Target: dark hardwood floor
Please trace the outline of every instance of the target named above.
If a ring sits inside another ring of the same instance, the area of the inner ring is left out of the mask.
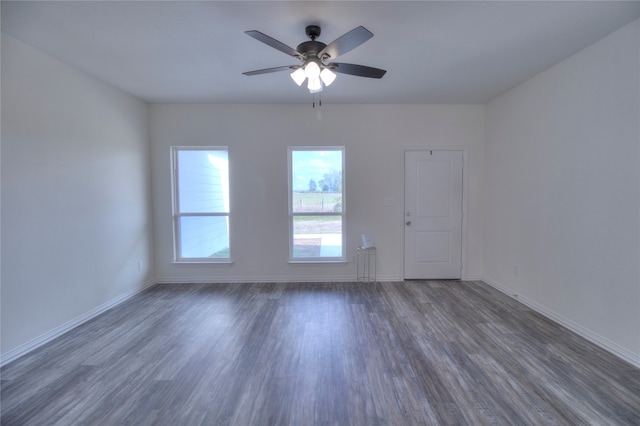
[[[389,283],[371,283],[158,285],[1,369],[1,425],[351,425],[525,425],[640,424],[640,371],[481,282],[418,281]]]

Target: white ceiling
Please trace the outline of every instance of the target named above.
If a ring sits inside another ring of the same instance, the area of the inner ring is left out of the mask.
[[[375,35],[366,43],[340,57],[338,61],[387,69],[387,74],[380,80],[341,75],[322,94],[323,102],[335,103],[485,103],[507,90],[596,41],[640,16],[640,1],[330,1],[223,1],[76,1],[12,2],[2,1],[2,31],[30,44],[70,65],[150,102],[209,103],[307,103],[312,97],[305,88],[296,86],[285,72],[247,77],[241,72],[297,63],[295,59],[243,34],[247,30],[257,29],[294,48],[307,39],[303,30],[309,23],[322,26],[320,41],[328,43],[356,26],[363,25]]]

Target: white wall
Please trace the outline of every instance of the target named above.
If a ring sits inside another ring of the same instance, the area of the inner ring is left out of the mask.
[[[487,128],[485,162],[485,209],[484,268],[485,280],[509,293],[518,294],[526,302],[635,363],[640,363],[640,23],[635,21],[496,99],[487,105]]]
[[[402,187],[403,175],[403,146],[455,147],[468,150],[468,226],[466,274],[471,277],[482,277],[482,208],[481,204],[484,131],[484,106],[356,105],[332,105],[328,91],[323,106],[313,109],[311,103],[303,105],[152,105],[150,109],[154,213],[156,252],[156,278],[160,282],[209,281],[311,281],[354,280],[356,275],[355,263],[344,265],[288,265],[287,146],[344,145],[346,149],[346,210],[347,254],[354,254],[361,232],[373,233],[378,250],[378,279],[399,280],[403,275],[402,245],[403,225]],[[172,261],[170,150],[171,145],[200,146],[229,146],[231,201],[231,251],[235,263],[230,266],[174,265]],[[384,206],[384,197],[393,197],[396,203],[389,208]]]
[[[17,40],[2,33],[2,195],[2,270],[1,309],[3,362],[79,320],[140,289],[153,278],[150,200],[150,183],[148,133],[148,108],[145,103],[73,69]]]

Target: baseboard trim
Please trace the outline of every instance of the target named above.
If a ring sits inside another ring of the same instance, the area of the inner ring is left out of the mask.
[[[480,281],[484,278],[483,277],[482,275],[474,274],[467,274],[465,282],[466,281]]]
[[[274,277],[256,276],[234,277],[213,277],[209,276],[203,277],[162,277],[155,280],[156,284],[185,284],[189,283],[200,284],[204,284],[209,283],[213,284],[236,283],[284,283],[307,282],[311,283],[328,282],[356,282],[356,277],[352,275],[346,276],[317,277],[301,276]],[[393,276],[378,276],[376,281],[383,282],[387,282],[402,281],[402,278]]]
[[[127,292],[95,308],[84,314],[79,316],[20,346],[0,356],[0,367],[1,367],[32,351],[88,321],[114,307],[126,301],[150,287],[155,285],[155,281],[151,280],[145,282],[141,288],[135,289]]]
[[[205,284],[209,283],[213,284],[238,283],[284,283],[307,282],[311,283],[332,282],[357,282],[356,278],[352,275],[346,276],[333,276],[329,277],[325,276],[320,277],[300,276],[273,277],[257,276],[233,277],[213,277],[209,276],[187,277],[164,277],[156,278],[155,284]],[[399,282],[404,281],[403,276],[385,275],[379,275],[375,278],[377,282]],[[483,277],[479,275],[469,275],[462,281],[482,281]]]
[[[600,335],[565,317],[522,295],[515,294],[505,286],[494,280],[489,277],[483,277],[482,281],[513,299],[522,303],[528,307],[586,339],[636,367],[640,369],[640,356]]]

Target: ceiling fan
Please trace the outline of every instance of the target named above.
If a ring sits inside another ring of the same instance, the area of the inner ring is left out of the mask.
[[[246,34],[284,53],[299,59],[302,63],[298,65],[290,65],[244,72],[243,74],[249,76],[289,70],[293,70],[291,77],[300,87],[306,78],[310,93],[322,92],[322,87],[330,85],[336,77],[335,73],[339,73],[363,77],[380,79],[385,75],[386,70],[360,65],[344,63],[329,62],[359,46],[372,37],[372,33],[362,26],[356,28],[339,37],[328,45],[315,39],[321,34],[321,28],[316,25],[308,25],[305,30],[306,34],[311,40],[303,42],[294,49],[275,39],[256,30],[246,31]]]

